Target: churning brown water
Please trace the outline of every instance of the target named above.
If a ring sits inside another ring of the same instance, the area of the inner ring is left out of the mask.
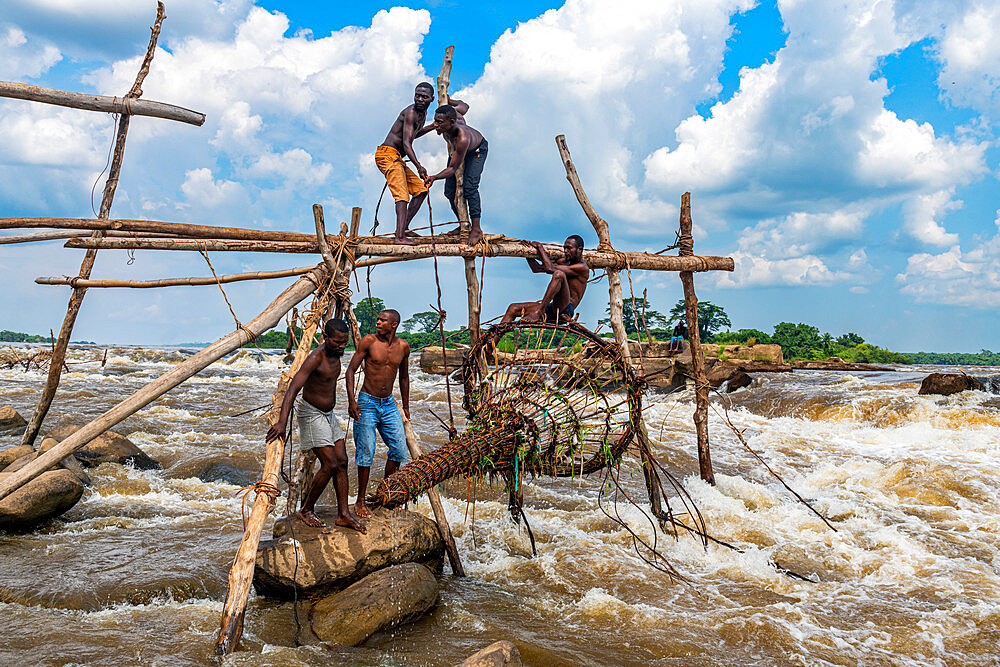
[[[657,535],[664,554],[688,580],[674,581],[645,564],[633,550],[629,536],[597,508],[600,480],[540,480],[526,486],[526,510],[538,543],[538,556],[531,559],[527,533],[510,522],[499,490],[482,490],[473,511],[467,507],[464,483],[451,485],[444,500],[470,577],[460,580],[444,574],[441,603],[430,616],[352,649],[295,648],[293,604],[252,598],[240,652],[224,661],[231,665],[396,664],[452,665],[495,639],[516,641],[527,664],[834,664],[996,665],[1000,626],[1000,405],[996,395],[974,391],[947,398],[916,396],[920,371],[877,374],[813,372],[760,375],[752,388],[732,394],[731,419],[780,474],[838,527],[833,533],[752,460],[725,425],[715,398],[710,425],[718,485],[712,488],[696,479],[691,394],[647,396],[647,422],[659,457],[695,497],[713,535],[744,548],[745,554]],[[239,488],[257,479],[263,454],[261,419],[229,415],[268,403],[281,368],[275,356],[243,354],[216,364],[116,428],[164,464],[164,471],[143,471],[107,464],[91,471],[94,482],[74,509],[34,534],[0,534],[0,664],[209,664],[230,563],[241,535]],[[100,349],[76,349],[46,427],[90,420],[189,354],[181,350],[112,349],[103,369]],[[414,425],[430,447],[443,443],[445,435],[427,409],[447,414],[443,380],[412,370]],[[29,415],[44,377],[36,371],[0,370],[0,400]],[[619,509],[632,528],[651,540],[650,521],[636,508]],[[621,473],[634,497],[643,497],[642,476],[629,460]],[[800,582],[775,571],[774,561],[815,581]]]

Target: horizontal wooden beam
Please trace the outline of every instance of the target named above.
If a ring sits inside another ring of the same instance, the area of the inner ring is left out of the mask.
[[[273,271],[263,271],[224,275],[216,277],[190,277],[147,280],[112,280],[84,279],[66,276],[58,277],[37,277],[35,283],[45,285],[65,285],[77,288],[154,288],[176,286],[203,286],[244,281],[276,279],[301,275],[314,270],[316,266],[309,266]],[[354,267],[358,268],[401,261],[407,258],[383,257],[357,261]]]
[[[143,232],[201,238],[244,239],[286,241],[302,241],[315,240],[315,235],[281,231],[168,222],[151,220],[122,219],[62,218],[23,217],[21,218],[0,218],[0,229],[54,228],[59,229],[96,230],[134,232]]]
[[[64,245],[70,248],[89,248],[131,250],[166,250],[298,253],[319,254],[318,244],[314,236],[311,242],[211,239],[191,239],[73,238]],[[684,257],[643,253],[588,250],[584,252],[584,260],[594,269],[628,269],[662,271],[734,271],[734,260],[728,257],[698,256]],[[435,246],[438,257],[464,257],[473,258],[482,254],[491,257],[506,257],[537,258],[538,252],[528,241],[509,239],[489,242],[484,251],[481,245],[475,247],[460,243],[442,243]],[[383,238],[359,237],[360,242],[355,250],[355,256],[380,256],[404,259],[420,259],[432,257],[435,253],[430,244],[412,245],[394,244]],[[546,249],[553,258],[562,257],[562,250]]]
[[[12,82],[0,81],[0,97],[4,97],[44,103],[66,107],[93,111],[154,117],[201,126],[206,118],[204,114],[181,107],[164,103],[136,98],[130,98],[92,95]]]
[[[82,231],[62,230],[52,231],[0,236],[0,245],[41,242],[55,240],[64,240],[74,238],[89,237],[90,234]],[[116,237],[148,237],[153,234],[142,232],[113,232],[107,232],[107,236]],[[162,234],[156,234],[155,236],[160,237],[165,236]]]

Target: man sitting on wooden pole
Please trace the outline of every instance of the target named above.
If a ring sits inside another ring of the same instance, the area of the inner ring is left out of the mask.
[[[334,413],[336,384],[340,374],[342,356],[348,341],[348,327],[343,320],[334,318],[326,322],[323,333],[323,344],[311,352],[293,378],[283,400],[279,420],[269,428],[266,437],[267,443],[286,434],[288,416],[299,390],[303,390],[302,398],[296,403],[300,434],[300,448],[304,450],[313,449],[321,465],[297,515],[307,525],[313,527],[325,527],[325,523],[315,514],[315,504],[332,477],[337,498],[338,514],[335,525],[346,527],[365,533],[367,529],[350,512],[348,500],[349,484],[345,435]]]
[[[531,242],[539,254],[540,261],[530,258],[526,258],[532,273],[547,273],[553,275],[541,301],[511,303],[506,312],[501,323],[508,323],[519,317],[525,322],[536,322],[543,321],[556,323],[571,320],[584,295],[589,277],[589,267],[583,259],[584,242],[581,236],[573,234],[566,239],[563,246],[564,254],[557,262],[553,262],[540,242]]]
[[[406,236],[407,227],[427,196],[427,187],[424,183],[428,174],[416,157],[412,144],[414,139],[430,131],[433,126],[424,127],[426,112],[434,95],[434,88],[428,82],[416,85],[414,96],[414,103],[400,112],[381,146],[377,150],[375,156],[376,165],[385,176],[394,201],[397,221],[394,239],[396,243],[413,244]],[[404,156],[409,158],[416,170],[417,175],[403,163]]]

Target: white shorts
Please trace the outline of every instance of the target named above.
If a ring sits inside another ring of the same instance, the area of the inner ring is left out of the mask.
[[[339,440],[345,439],[345,434],[333,410],[326,412],[320,410],[299,396],[295,403],[300,435],[300,450],[307,450],[318,447],[332,446]]]

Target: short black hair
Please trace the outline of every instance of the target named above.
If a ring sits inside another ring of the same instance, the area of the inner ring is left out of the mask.
[[[327,337],[332,337],[336,332],[344,333],[348,333],[348,327],[344,320],[337,318],[331,318],[324,324],[324,332]]]
[[[582,249],[584,246],[584,240],[580,235],[574,234],[567,237],[567,240],[572,240],[576,245],[576,247]]]
[[[447,105],[441,105],[436,108],[435,115],[440,115],[452,119],[457,119],[458,114],[454,107]]]
[[[394,309],[384,309],[382,312],[392,316],[396,324],[399,324],[401,320],[401,317],[398,311]]]
[[[433,85],[427,82],[422,82],[418,84],[417,84],[415,88],[425,88],[429,89],[433,93],[435,89]]]

